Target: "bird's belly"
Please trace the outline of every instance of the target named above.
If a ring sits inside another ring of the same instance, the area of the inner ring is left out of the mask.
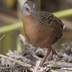
[[[36,28],[32,27],[34,28],[29,27],[29,29],[25,28],[28,30],[25,30],[25,32],[27,39],[32,45],[36,47],[40,47],[44,48],[49,47],[54,43],[55,43],[55,36],[51,35],[53,34],[51,33],[47,30],[45,31],[40,28],[38,28],[39,26]]]
[[[24,23],[24,29],[27,40],[34,46],[36,47],[40,47],[44,48],[49,47],[54,43],[55,43],[56,39],[56,35],[55,35],[50,27],[48,27],[44,29],[44,27],[39,24],[37,25],[35,20],[32,20],[32,21],[29,19],[26,20],[26,18],[23,23]]]

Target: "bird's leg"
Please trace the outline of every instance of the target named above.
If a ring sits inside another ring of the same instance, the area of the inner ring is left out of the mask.
[[[50,52],[51,52],[52,48],[49,48],[46,54],[46,55],[40,65],[42,66],[46,59]]]
[[[56,53],[52,47],[51,46],[52,54],[52,58],[54,53],[55,54],[60,58],[60,56]]]

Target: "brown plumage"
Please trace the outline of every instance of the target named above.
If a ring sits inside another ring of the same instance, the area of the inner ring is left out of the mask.
[[[44,11],[38,12],[36,12],[34,3],[30,1],[26,1],[28,2],[24,3],[22,10],[23,14],[23,23],[25,34],[28,40],[33,46],[38,47],[45,48],[49,48],[49,49],[42,63],[41,62],[41,66],[44,62],[46,58],[50,52],[52,50],[53,53],[58,54],[52,49],[51,44],[52,45],[60,39],[63,33],[63,29],[64,25],[60,19],[56,17],[52,14],[48,12],[42,12]]]

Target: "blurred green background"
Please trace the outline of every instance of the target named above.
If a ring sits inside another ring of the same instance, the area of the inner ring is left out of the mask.
[[[21,22],[22,20],[22,13],[21,9],[23,4],[26,0],[0,0],[0,29],[4,26],[8,26],[13,24],[17,24]],[[17,50],[21,49],[21,44],[19,38],[19,36],[20,32],[23,36],[24,34],[24,32],[22,26],[20,25],[22,27],[19,27],[11,31],[11,29],[9,32],[9,30],[6,32],[0,32],[0,39],[3,35],[4,34],[5,34],[4,38],[1,40],[0,41],[0,53],[2,54],[6,54],[10,48],[12,50]],[[72,0],[29,0],[34,2],[36,6],[36,10],[39,11],[47,11],[52,13],[63,10],[72,9]],[[61,18],[61,19],[66,26],[65,31],[64,29],[64,34],[60,40],[52,46],[55,48],[60,49],[62,48],[61,44],[66,42],[68,43],[72,42],[72,13],[71,15],[64,17]],[[3,28],[4,31],[7,29]]]

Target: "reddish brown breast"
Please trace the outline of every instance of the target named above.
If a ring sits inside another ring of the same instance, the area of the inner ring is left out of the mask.
[[[38,21],[38,25],[37,25],[35,20],[32,16],[28,16],[24,17],[23,15],[23,21],[24,29],[26,36],[28,40],[33,46],[38,47],[43,47],[41,48],[49,47],[57,41],[57,37],[58,38],[62,35],[63,25],[61,21],[53,15],[51,13],[45,12],[38,12],[36,16],[36,17]]]

